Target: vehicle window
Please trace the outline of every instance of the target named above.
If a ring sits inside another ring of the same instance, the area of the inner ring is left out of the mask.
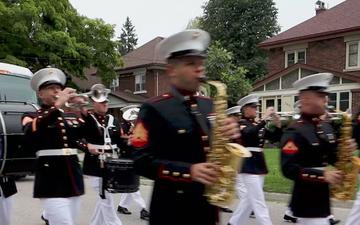
[[[17,101],[31,103],[37,103],[37,99],[35,91],[32,90],[30,84],[30,79],[27,77],[23,77],[20,75],[8,75],[0,74],[0,101]]]

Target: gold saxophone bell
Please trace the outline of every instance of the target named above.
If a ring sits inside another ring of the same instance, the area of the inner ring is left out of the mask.
[[[66,102],[65,105],[66,107],[73,108],[77,108],[91,104],[90,103],[89,98],[96,102],[101,102],[105,101],[108,97],[108,94],[111,92],[109,88],[108,90],[103,84],[94,84],[90,89],[90,91],[88,92],[76,94],[72,99],[77,98],[83,98],[84,102],[82,104],[70,102]]]

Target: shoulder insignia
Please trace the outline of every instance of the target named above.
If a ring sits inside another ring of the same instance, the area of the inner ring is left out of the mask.
[[[284,146],[282,149],[282,151],[286,154],[296,154],[298,152],[298,148],[292,140],[289,140]]]
[[[148,143],[148,131],[141,120],[137,122],[134,129],[133,134],[131,138],[131,142],[133,146],[137,148],[141,148],[145,147]]]
[[[172,97],[174,97],[169,93],[164,93],[164,94],[154,97],[148,100],[148,102],[157,102],[163,100],[168,99]]]

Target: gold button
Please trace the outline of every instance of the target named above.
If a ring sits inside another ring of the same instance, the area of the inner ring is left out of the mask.
[[[182,177],[185,178],[190,178],[190,174],[183,174]]]
[[[63,126],[64,126],[64,123],[61,123],[58,125]]]
[[[209,147],[204,147],[204,149],[207,153],[208,152],[212,149]]]
[[[183,194],[185,192],[182,190],[177,190],[176,193],[179,194]]]
[[[63,129],[60,131],[64,134],[67,132],[65,131],[67,130]]]
[[[44,116],[39,115],[41,116],[38,116],[39,120],[40,119]]]
[[[56,118],[60,121],[62,121],[64,119],[61,117]]]
[[[63,140],[67,140],[68,139],[67,136],[63,136]]]
[[[176,177],[181,175],[180,174],[179,172],[178,172],[173,172],[172,175]]]
[[[67,145],[65,142],[64,147],[68,147],[68,143]]]
[[[310,178],[316,178],[318,176],[314,175],[310,175]]]
[[[323,180],[325,178],[322,176],[320,176],[317,178]]]
[[[181,129],[177,131],[179,133],[177,134],[182,134],[186,133],[186,130],[185,129]]]
[[[302,174],[303,177],[308,177],[310,175],[308,174]]]
[[[168,175],[170,172],[168,170],[164,170],[161,172],[165,175]]]
[[[197,106],[197,104],[191,104],[192,109],[193,108],[196,108]]]
[[[44,111],[45,114],[49,113],[47,112],[49,111]]]
[[[203,141],[207,141],[208,140],[208,136],[203,136],[201,137]]]

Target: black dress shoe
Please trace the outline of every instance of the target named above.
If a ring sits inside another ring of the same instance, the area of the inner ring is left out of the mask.
[[[329,219],[330,225],[335,225],[341,222],[341,220],[332,218]]]
[[[233,211],[229,208],[222,208],[221,206],[220,210],[223,212],[228,213],[233,213]]]
[[[118,206],[117,210],[119,213],[128,215],[132,213],[128,210],[128,209],[124,207]]]
[[[288,222],[297,223],[297,218],[292,216],[290,216],[286,214],[285,214],[283,218],[284,220],[284,221]]]
[[[251,213],[249,217],[251,218],[255,218],[255,216],[254,211],[251,211]]]
[[[41,220],[43,220],[44,221],[46,225],[49,225],[49,221],[45,218],[43,217],[45,216],[41,215]]]
[[[140,213],[140,219],[144,220],[149,221],[149,218],[150,214],[146,209],[142,209]]]

